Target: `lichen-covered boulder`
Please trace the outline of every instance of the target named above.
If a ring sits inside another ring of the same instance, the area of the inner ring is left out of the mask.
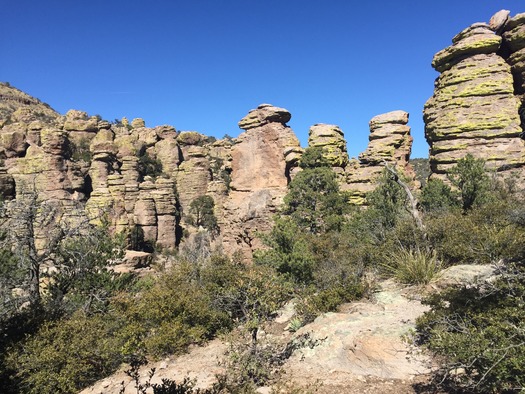
[[[444,49],[436,54],[432,61],[432,67],[441,72],[446,71],[463,59],[474,55],[495,53],[500,47],[502,39],[492,31],[488,25],[483,26],[477,25],[473,28],[472,26],[456,36],[456,42],[451,46]]]

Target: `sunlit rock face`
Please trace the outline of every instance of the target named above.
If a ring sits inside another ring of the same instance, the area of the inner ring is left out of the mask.
[[[240,250],[245,258],[249,259],[253,250],[261,247],[261,242],[255,233],[267,231],[272,227],[272,217],[282,203],[283,198],[286,193],[292,170],[298,158],[297,154],[301,151],[299,142],[293,131],[286,124],[292,116],[287,110],[267,104],[263,104],[251,111],[239,123],[239,127],[245,131],[239,135],[231,149],[231,189],[224,203],[222,217],[220,218],[223,244],[226,251]]]
[[[430,164],[433,177],[445,179],[448,171],[462,158],[468,154],[486,160],[488,168],[493,169],[504,175],[521,174],[525,165],[524,146],[523,141],[520,137],[522,130],[519,112],[523,99],[523,49],[525,45],[524,14],[520,14],[513,18],[509,18],[509,11],[502,10],[492,17],[489,24],[476,23],[468,27],[453,38],[452,45],[437,53],[431,64],[440,74],[435,83],[434,95],[427,101],[424,108],[425,134],[430,147]]]
[[[359,155],[357,159],[351,160],[345,169],[345,180],[342,184],[342,189],[349,193],[351,203],[358,205],[366,204],[366,194],[372,191],[377,187],[378,181],[386,163],[396,168],[399,173],[403,173],[409,182],[414,180],[414,174],[409,164],[411,149],[413,140],[410,134],[411,130],[408,124],[409,113],[399,110],[375,116],[369,121],[370,131],[368,148]]]

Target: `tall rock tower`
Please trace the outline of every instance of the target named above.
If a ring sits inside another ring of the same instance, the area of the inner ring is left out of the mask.
[[[503,10],[494,15],[489,23],[476,23],[462,31],[452,39],[452,45],[437,53],[433,58],[432,65],[440,74],[435,83],[434,95],[427,101],[424,110],[425,134],[430,147],[430,164],[433,177],[445,179],[448,171],[463,157],[469,153],[476,157],[486,160],[487,167],[504,174],[521,173],[525,170],[525,152],[523,140],[520,138],[522,130],[519,112],[522,104],[524,90],[525,52],[525,14],[520,14],[510,20],[508,11]]]

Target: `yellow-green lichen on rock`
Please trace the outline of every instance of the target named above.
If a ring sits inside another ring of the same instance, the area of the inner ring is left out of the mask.
[[[370,120],[369,125],[370,129],[369,144],[366,150],[359,155],[357,160],[352,158],[345,170],[345,183],[342,188],[350,194],[350,203],[357,205],[366,205],[366,195],[375,189],[378,179],[384,168],[385,162],[395,166],[399,171],[403,171],[411,181],[415,180],[415,175],[409,164],[412,141],[408,124],[409,114],[404,111],[397,110],[376,116]]]
[[[311,147],[319,147],[323,149],[323,155],[333,167],[345,168],[348,163],[348,156],[346,144],[343,131],[337,125],[317,124],[310,127],[309,131],[308,146]]]
[[[437,53],[434,58],[432,66],[441,73],[435,83],[434,95],[426,102],[424,110],[425,135],[430,147],[430,164],[437,177],[444,175],[463,157],[468,154],[487,160],[487,166],[502,172],[517,166],[525,166],[525,155],[523,149],[523,142],[520,138],[522,131],[519,113],[521,98],[516,95],[525,85],[521,73],[525,68],[525,53],[518,52],[525,46],[525,17],[521,14],[509,20],[509,11],[503,10],[492,16],[489,25],[477,23],[467,28],[453,39],[453,45]]]

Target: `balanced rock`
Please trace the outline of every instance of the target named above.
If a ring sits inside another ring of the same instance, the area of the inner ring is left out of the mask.
[[[489,25],[492,30],[498,34],[501,33],[507,22],[509,20],[510,12],[509,10],[500,10],[490,18]]]
[[[247,116],[240,120],[238,125],[241,129],[246,130],[253,128],[262,126],[269,123],[279,123],[284,124],[288,122],[291,118],[291,114],[287,110],[282,108],[276,107],[270,104],[261,104],[255,109],[250,111]]]

